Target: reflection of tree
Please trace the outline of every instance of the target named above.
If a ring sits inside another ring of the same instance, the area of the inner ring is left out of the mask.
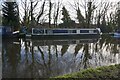
[[[31,47],[30,42],[31,41],[25,41],[25,46],[24,44],[25,48],[25,61],[24,59],[25,63],[25,67],[26,67],[24,71],[23,72],[24,75],[22,76],[29,78],[35,78],[39,76],[39,69],[41,66],[40,62],[38,65],[38,60],[34,57],[36,57],[36,55],[34,51],[34,46],[32,45]],[[30,55],[30,53],[31,53],[31,54]]]
[[[7,67],[5,67],[6,70],[9,69],[9,72],[6,73],[9,73],[10,72],[10,75],[7,75],[4,77],[8,76],[12,78],[13,77],[14,78],[17,77],[17,68],[20,61],[20,45],[14,44],[13,43],[7,43],[7,42],[5,42],[6,44],[2,44],[5,45],[4,48],[6,52],[6,55],[4,55],[3,57],[6,57],[6,58],[2,58],[7,60],[7,63],[2,63],[8,65]],[[4,53],[3,53],[4,54]],[[4,68],[4,67],[3,67]],[[4,69],[3,69],[4,70]],[[4,71],[3,71],[4,72]]]
[[[75,48],[75,57],[78,53],[78,51],[84,46],[81,44],[77,44]]]
[[[101,37],[105,39],[104,41],[105,47],[106,45],[106,50],[108,50],[112,52],[113,53],[114,53],[118,52],[117,47],[118,44],[115,42],[117,42],[116,39],[112,38],[111,37],[107,35],[108,36],[105,36]]]
[[[91,59],[91,57],[89,51],[90,47],[89,49],[89,44],[84,44],[83,47],[83,54],[81,55],[81,59],[82,59],[79,64],[80,68],[82,65],[84,69],[88,68],[90,66],[89,59]],[[83,55],[84,55],[84,56],[83,57]]]
[[[28,45],[29,47],[31,46],[26,44],[28,43],[25,41],[25,60],[27,65],[28,63],[28,50],[29,52]]]
[[[57,52],[55,52],[57,60],[56,61],[56,67],[57,69],[56,72],[58,76],[60,72],[58,65],[59,66],[58,58],[57,45],[53,46],[55,47],[55,51]]]
[[[108,35],[104,35],[103,37],[102,35],[102,38],[99,43],[98,46],[96,43],[95,52],[96,53],[97,53],[95,57],[96,59],[95,58],[96,63],[96,67],[99,63],[99,65],[102,65],[107,62],[107,64],[114,63],[110,61],[114,61],[114,59],[116,55],[116,53],[118,53],[119,52],[117,47],[118,45],[116,42],[116,40]],[[114,53],[114,58],[113,56]]]
[[[48,51],[49,51],[48,56],[49,54],[48,66],[49,71],[48,69],[48,74],[49,76],[52,72],[51,67],[50,69],[51,65],[51,61],[52,57],[51,52],[51,46],[49,46]]]
[[[24,63],[23,62],[20,66],[21,67],[22,64],[23,71],[23,73],[21,70],[23,76],[25,77],[27,77],[25,76],[34,78],[37,77],[48,77],[52,76],[59,75],[63,72],[69,72],[71,71],[68,69],[74,70],[78,70],[78,68],[87,68],[91,66],[98,66],[103,65],[103,63],[109,62],[108,64],[113,62],[116,56],[116,54],[114,58],[113,54],[115,54],[119,52],[118,50],[119,44],[112,42],[115,40],[108,40],[111,38],[103,38],[102,42],[96,43],[92,43],[76,44],[75,49],[75,55],[73,59],[71,57],[71,53],[70,55],[65,52],[68,50],[69,45],[62,45],[61,53],[60,56],[58,52],[61,47],[57,46],[58,45],[50,46],[52,45],[46,46],[37,46],[37,49],[36,46],[31,45],[29,41],[22,42],[24,43],[24,44],[23,48],[20,49],[25,49],[25,54],[23,58],[25,63]],[[16,69],[14,68],[12,72],[13,74],[9,76],[13,76],[18,76],[18,74],[16,74],[16,70],[19,68],[17,67],[19,62],[18,57],[19,59],[19,53],[18,55],[19,50],[18,50],[20,46],[19,45],[15,45],[11,44],[10,45],[6,43],[6,46],[2,45],[5,50],[3,50],[4,55],[6,53],[7,59],[6,58],[6,57],[3,57],[3,62],[7,62],[6,61],[4,61],[8,59],[8,61],[12,66],[18,68]],[[103,52],[105,49],[105,53],[108,49],[107,55]],[[78,51],[80,50],[80,52],[78,55]],[[57,47],[58,47],[58,51],[57,52]],[[7,50],[7,52],[4,51]],[[16,53],[18,54],[13,54]],[[93,57],[92,59],[90,58]],[[72,61],[75,60],[77,61]],[[82,54],[81,52],[82,50]],[[110,51],[110,55],[109,53]],[[62,58],[61,56],[62,54]],[[53,54],[54,53],[56,54]],[[64,65],[65,64],[67,65]],[[92,64],[94,65],[91,65]],[[9,65],[8,66],[9,68]]]
[[[117,44],[114,44],[111,48],[111,52],[114,54],[118,53],[119,52],[117,48]]]
[[[46,59],[44,57],[46,56],[44,54],[46,54],[46,53],[43,53],[43,51],[40,49],[40,47],[38,46],[38,49],[41,54],[41,58],[42,58],[43,62],[44,65],[42,65],[43,67],[42,68],[45,69],[43,70],[45,72],[46,69],[46,73],[44,74],[44,77],[49,77],[49,75],[51,75],[51,59],[52,59],[52,55],[51,55],[51,49],[50,50],[51,46],[48,47],[48,62],[45,62]],[[44,67],[46,67],[44,68]]]
[[[103,35],[102,38],[99,42],[100,50],[102,48],[104,43],[106,39]]]
[[[87,60],[91,59],[91,57],[89,51],[89,44],[85,44],[84,47],[83,51],[84,53],[84,57],[83,62],[84,68],[88,68],[87,64],[88,65],[89,65],[89,61]]]
[[[63,45],[61,51],[61,56],[63,56],[67,50],[69,46],[70,45]]]
[[[47,66],[45,62],[44,54],[38,45],[38,49],[41,54],[41,57],[43,61],[45,67],[47,68]]]
[[[98,52],[99,48],[98,50],[98,44],[96,43],[92,45],[95,45],[95,49],[94,47],[95,52]]]
[[[44,77],[45,75],[45,70],[46,69],[48,68],[46,63],[45,60],[43,51],[41,50],[39,46],[38,45],[38,49],[41,54],[41,59],[42,57],[43,63],[45,65],[42,65],[43,70],[42,70]],[[46,68],[44,70],[44,66]]]
[[[35,73],[37,73],[36,71],[34,74],[34,69],[36,69],[35,65],[34,54],[34,49],[33,45],[31,50],[32,56],[32,62],[30,67],[31,69],[31,77],[34,78],[35,77]]]
[[[3,70],[4,68],[6,63],[5,62],[6,54],[7,46],[7,42],[4,42],[3,40],[2,45],[2,61],[3,65],[2,63]]]
[[[117,52],[118,54],[119,52],[119,48],[117,47],[120,47],[118,43],[119,40],[118,39],[114,39],[112,40],[113,44],[112,46],[111,44],[111,54],[112,52],[115,56]]]
[[[109,44],[112,45],[110,44],[114,42],[114,38],[113,40],[109,35],[103,35],[102,38],[99,43],[100,47],[100,49],[101,49],[106,46],[110,47]],[[103,45],[104,43],[104,47]]]
[[[58,54],[57,49],[57,45],[54,45],[55,49],[55,52],[57,60],[58,60]]]

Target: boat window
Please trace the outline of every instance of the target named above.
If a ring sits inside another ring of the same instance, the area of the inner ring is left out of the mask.
[[[44,32],[44,30],[36,30],[38,29],[35,30],[34,28],[33,33],[38,34],[43,34]]]
[[[99,31],[98,30],[94,30],[94,33],[98,33]]]
[[[48,32],[46,29],[45,31],[46,35]]]
[[[89,30],[80,30],[80,33],[89,33]]]
[[[76,33],[76,30],[69,30],[69,33]]]
[[[43,34],[44,32],[44,30],[38,30],[40,31],[38,32]]]
[[[94,33],[94,31],[92,30],[90,30],[89,33]]]
[[[68,33],[68,30],[53,30],[53,33]]]
[[[33,33],[38,34],[38,31],[37,30],[33,30]]]

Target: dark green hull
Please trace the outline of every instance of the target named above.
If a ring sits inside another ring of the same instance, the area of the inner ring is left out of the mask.
[[[92,39],[96,38],[99,38],[101,36],[97,34],[73,34],[75,35],[71,34],[69,35],[32,35],[31,38],[34,39],[87,39],[91,38],[89,39],[94,38]]]

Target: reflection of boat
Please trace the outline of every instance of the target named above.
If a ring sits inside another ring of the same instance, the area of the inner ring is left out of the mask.
[[[112,37],[112,42],[110,43],[116,44],[120,44],[120,37],[114,37],[113,39]]]
[[[62,29],[58,28],[54,29],[45,29],[33,28],[32,31],[32,38],[38,38],[38,37],[42,39],[48,38],[51,39],[58,38],[56,39],[60,38],[58,39],[64,38],[62,39],[67,38],[88,38],[88,37],[92,38],[96,37],[100,37],[101,31],[100,33],[100,29],[96,28],[89,28],[77,29],[79,28],[75,29],[66,28]]]
[[[35,39],[31,41],[32,43],[32,45],[36,46],[49,45],[60,45],[73,44],[77,44],[90,43],[95,43],[100,39],[98,38],[94,39],[74,39],[60,40],[35,40]]]
[[[12,38],[8,38],[10,39],[2,39],[2,44],[20,44],[20,39]]]

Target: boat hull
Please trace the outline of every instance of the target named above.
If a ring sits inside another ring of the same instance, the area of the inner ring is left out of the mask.
[[[38,40],[34,39],[29,39],[31,40],[28,39],[27,41],[32,41],[32,45],[35,46],[39,46],[52,45],[63,45],[74,44],[78,44],[91,43],[97,43],[99,39],[100,38],[97,38],[93,39],[66,39],[62,40],[64,39],[56,40],[52,39],[54,40],[40,40],[36,39]]]
[[[97,34],[72,34],[70,35],[32,35],[31,38],[34,39],[77,39],[81,38],[82,39],[95,38],[99,38],[101,36]]]

